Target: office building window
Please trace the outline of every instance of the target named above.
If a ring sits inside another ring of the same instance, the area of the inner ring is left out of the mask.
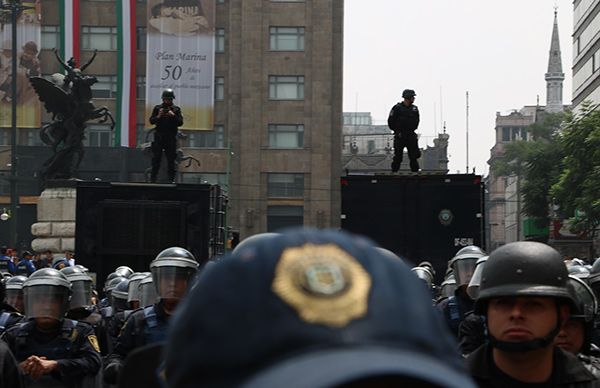
[[[59,26],[47,25],[41,27],[41,49],[60,49],[60,30]]]
[[[216,28],[216,29],[215,52],[219,53],[223,53],[225,50],[225,29],[223,28]]]
[[[184,133],[187,137],[187,139],[183,139],[182,143],[191,148],[224,148],[224,125],[215,125],[214,130],[210,131],[184,131]]]
[[[270,27],[270,49],[276,51],[304,51],[304,43],[305,27]]]
[[[146,89],[146,77],[144,76],[136,76],[136,99],[145,99]]]
[[[304,125],[284,124],[271,124],[268,126],[269,138],[269,148],[302,148],[303,146]]]
[[[303,206],[267,206],[267,232],[274,232],[287,227],[299,226],[303,225],[303,213],[304,209]]]
[[[304,194],[304,174],[286,173],[269,173],[267,176],[267,189],[268,197],[273,198],[302,198]]]
[[[92,86],[92,96],[95,98],[117,98],[117,76],[111,76],[105,75],[103,76],[95,76],[99,81]]]
[[[81,48],[87,50],[117,50],[117,27],[86,26],[81,26]]]
[[[215,97],[214,95],[215,100],[224,100],[225,87],[224,84],[224,77],[215,77]]]
[[[87,130],[87,135],[84,141],[86,146],[91,147],[109,147],[113,145],[113,132],[111,130],[109,125],[101,124],[89,124]]]
[[[136,27],[136,50],[141,51],[145,51],[147,46],[147,28],[145,27]]]
[[[304,99],[304,76],[269,76],[269,98],[277,100],[295,100]]]

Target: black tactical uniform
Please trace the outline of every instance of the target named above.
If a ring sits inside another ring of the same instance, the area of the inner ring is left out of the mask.
[[[420,119],[419,111],[416,105],[412,104],[408,105],[404,102],[398,102],[391,110],[388,119],[388,127],[394,131],[394,156],[392,166],[392,171],[397,172],[401,164],[403,157],[403,151],[406,146],[410,163],[411,171],[418,172],[420,167],[417,159],[420,158],[421,154],[418,144],[418,137],[415,131],[418,127]],[[412,99],[416,95],[414,91],[408,89],[403,91],[402,96],[406,101]]]
[[[19,371],[17,362],[4,341],[0,341],[0,386],[3,387],[19,388],[23,387],[22,377]]]
[[[97,340],[91,325],[63,318],[67,308],[71,286],[66,277],[55,269],[46,268],[36,271],[23,285],[26,315],[30,320],[8,329],[1,338],[8,344],[18,362],[38,362],[43,357],[48,361],[56,361],[56,369],[44,372],[34,381],[26,366],[23,368],[26,375],[26,386],[45,387],[78,387],[95,386],[101,362]],[[49,309],[45,303],[52,303],[56,308]]]
[[[0,335],[4,333],[7,329],[15,325],[23,320],[23,316],[12,306],[6,303],[5,299],[6,295],[6,286],[4,281],[0,281]]]
[[[154,140],[152,143],[152,162],[151,181],[156,182],[157,176],[160,166],[163,150],[167,161],[168,180],[172,183],[175,179],[175,165],[177,142],[177,130],[183,123],[183,116],[180,108],[172,103],[174,96],[172,89],[167,89],[162,93],[163,103],[154,107],[149,120],[151,124],[155,125]],[[171,100],[170,104],[164,101],[167,100]]]
[[[186,290],[197,270],[198,264],[193,255],[185,249],[177,247],[171,247],[160,252],[150,265],[152,276],[159,292],[160,301],[158,303],[135,310],[126,320],[104,370],[104,382],[112,384],[116,383],[121,372],[125,358],[135,349],[143,346],[162,342],[166,339],[168,323],[171,316],[165,307],[170,305],[169,310],[174,309],[184,295],[178,293],[177,289]],[[182,288],[175,286],[176,282],[181,282]]]

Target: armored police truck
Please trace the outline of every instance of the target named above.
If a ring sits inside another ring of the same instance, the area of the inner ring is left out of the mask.
[[[481,176],[472,174],[433,175],[349,175],[341,177],[341,225],[343,229],[370,237],[383,247],[415,265],[424,260],[430,261],[434,265],[437,275],[435,280],[439,283],[444,275],[448,261],[461,248],[468,245],[476,245],[485,249],[484,216],[484,186]]]

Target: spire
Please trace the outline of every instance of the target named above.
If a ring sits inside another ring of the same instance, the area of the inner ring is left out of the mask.
[[[545,79],[547,83],[547,94],[546,111],[551,112],[563,111],[563,82],[565,78],[564,74],[562,71],[562,64],[560,47],[557,16],[557,7],[554,8],[554,22],[550,50],[549,55],[548,70],[545,75]]]

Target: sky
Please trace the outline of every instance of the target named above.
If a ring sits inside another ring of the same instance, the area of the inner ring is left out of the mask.
[[[402,89],[414,89],[417,94],[415,103],[419,108],[421,116],[419,146],[424,149],[442,130],[442,122],[446,121],[446,131],[449,135],[449,173],[465,173],[467,166],[467,113],[466,93],[469,93],[468,146],[469,172],[475,167],[476,173],[487,175],[489,168],[487,161],[495,141],[495,124],[496,112],[507,114],[526,105],[535,105],[538,95],[542,106],[546,101],[546,83],[544,77],[547,70],[554,15],[554,6],[558,6],[558,20],[563,70],[565,74],[563,102],[570,105],[572,89],[572,45],[571,41],[573,12],[572,0],[345,0],[344,33],[344,112],[371,112],[374,124],[386,124],[390,108],[401,99]]]

